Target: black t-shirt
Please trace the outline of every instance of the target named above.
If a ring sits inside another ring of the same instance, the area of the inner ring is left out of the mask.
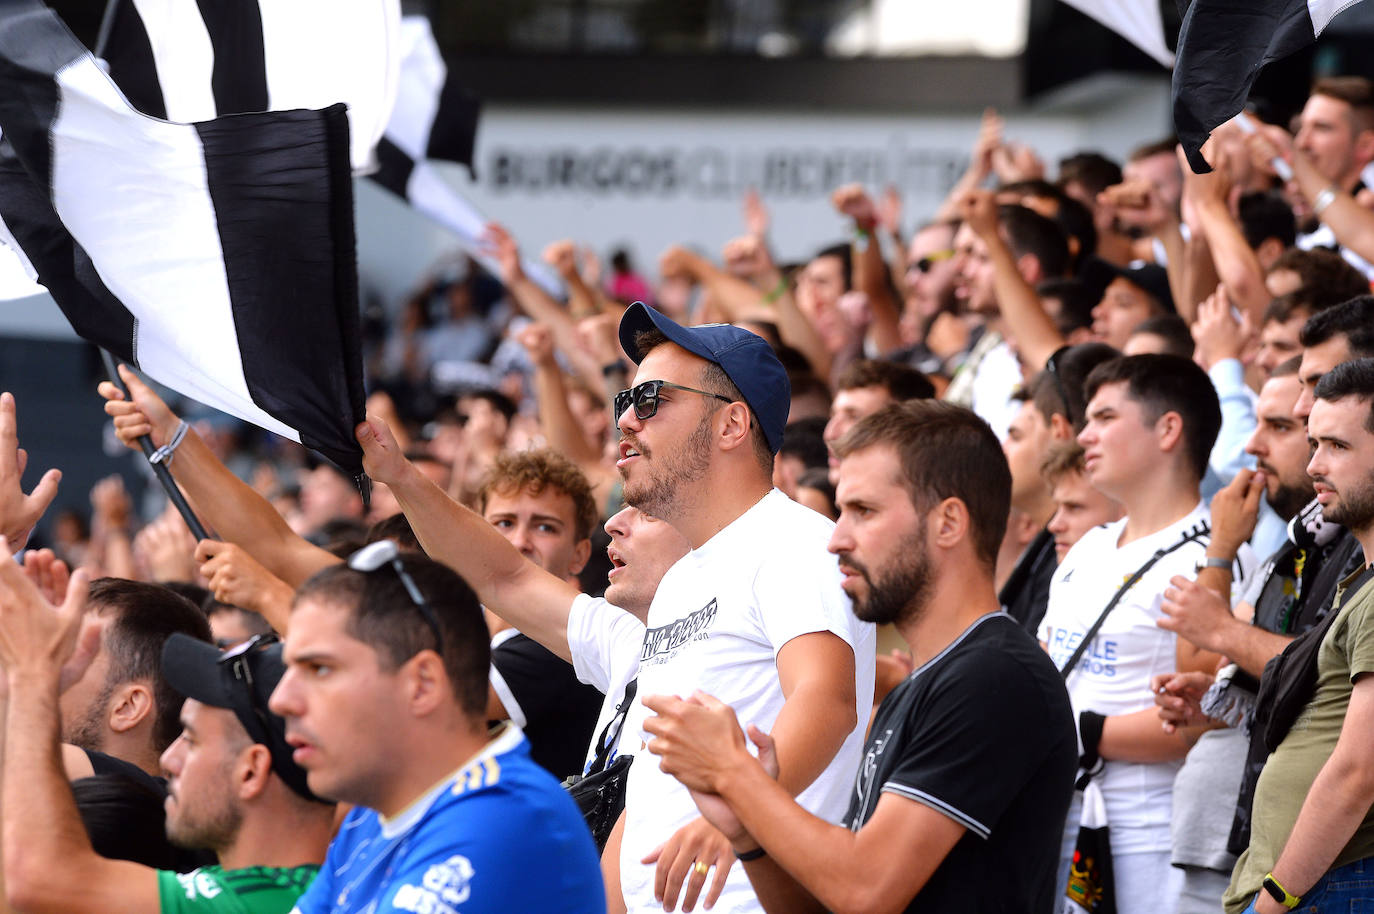
[[[595,688],[578,681],[571,665],[522,633],[503,637],[498,635],[492,650],[492,663],[496,673],[492,681],[510,717],[524,732],[530,744],[532,759],[560,780],[582,772],[604,696]]]
[[[845,824],[856,832],[871,817],[884,791],[921,803],[964,825],[966,831],[905,911],[1008,912],[1050,914],[1062,889],[1055,881],[1061,841],[1077,763],[1076,732],[1067,692],[1047,653],[1009,616],[998,612],[978,619],[960,638],[902,682],[883,702],[874,719]]]

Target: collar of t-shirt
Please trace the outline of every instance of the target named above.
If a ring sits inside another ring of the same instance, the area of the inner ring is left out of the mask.
[[[389,819],[378,814],[382,836],[390,840],[408,831],[423,819],[438,798],[449,789],[456,775],[489,758],[506,753],[518,746],[525,739],[520,730],[506,721],[492,730],[494,736],[482,749],[454,769],[440,781],[415,800],[399,813]]]

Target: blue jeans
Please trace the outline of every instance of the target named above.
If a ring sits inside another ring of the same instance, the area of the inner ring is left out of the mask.
[[[1325,914],[1337,912],[1341,914],[1374,914],[1374,856],[1357,861],[1327,872],[1302,898],[1302,903],[1294,910],[1303,914]],[[1252,901],[1242,914],[1254,914],[1256,899]]]

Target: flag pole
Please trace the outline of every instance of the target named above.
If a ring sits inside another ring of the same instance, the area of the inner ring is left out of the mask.
[[[107,0],[93,51],[96,56],[103,58],[107,47],[119,4],[119,0]]]
[[[163,462],[153,463],[151,458],[156,449],[149,436],[145,435],[137,439],[140,446],[149,462],[154,474],[169,498],[184,520],[197,541],[208,539],[209,534],[196,516]],[[132,401],[132,397],[118,372],[116,360],[108,351],[101,349],[102,358],[110,378],[128,400]]]

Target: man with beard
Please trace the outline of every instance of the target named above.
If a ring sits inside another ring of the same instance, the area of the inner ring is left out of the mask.
[[[917,670],[885,699],[874,720],[843,824],[834,826],[806,812],[776,781],[774,741],[755,725],[749,729],[760,758],[752,758],[731,706],[699,690],[686,700],[662,694],[645,700],[659,714],[645,723],[664,768],[691,789],[701,811],[729,836],[767,912],[1026,911],[1043,914],[1056,908],[1055,844],[1071,793],[1076,747],[1067,694],[1051,662],[1026,632],[1001,610],[993,587],[993,566],[1009,508],[1011,478],[997,441],[986,424],[965,409],[942,403],[917,402],[888,406],[861,421],[840,443],[840,518],[831,541],[858,619],[895,624],[912,647]]]
[[[771,487],[772,466],[788,411],[788,382],[781,363],[763,339],[731,325],[681,326],[640,303],[627,310],[618,329],[622,346],[639,364],[633,387],[617,395],[615,412],[622,435],[619,464],[626,502],[673,525],[693,548],[663,576],[650,607],[639,666],[638,694],[687,694],[699,686],[720,695],[749,720],[773,730],[782,772],[780,784],[806,807],[832,822],[844,815],[850,774],[858,762],[872,701],[875,655],[873,626],[857,622],[846,608],[835,563],[825,550],[834,524]],[[661,910],[665,877],[690,869],[704,876],[715,859],[714,840],[725,840],[698,816],[688,792],[644,754],[637,754],[630,774],[621,855],[621,883],[628,911]],[[735,912],[759,909],[746,876],[734,869],[715,909]],[[646,713],[637,702],[625,722],[626,734],[639,734]],[[711,853],[697,856],[703,837],[679,834],[684,826],[710,833]],[[658,859],[658,873],[644,862]]]
[[[1336,366],[1319,381],[1308,421],[1308,438],[1314,450],[1308,468],[1326,518],[1347,528],[1359,540],[1367,566],[1341,581],[1332,621],[1317,650],[1315,686],[1300,715],[1270,757],[1260,777],[1255,797],[1250,845],[1238,861],[1224,901],[1228,914],[1244,911],[1273,914],[1303,906],[1312,910],[1348,909],[1368,896],[1368,875],[1374,862],[1374,780],[1367,761],[1374,750],[1374,637],[1374,573],[1368,563],[1374,560],[1374,359],[1361,359]]]
[[[93,638],[80,636],[88,583],[84,571],[73,574],[60,608],[50,605],[0,546],[0,656],[7,679],[9,698],[3,780],[5,885],[11,907],[28,912],[224,912],[228,914],[277,914],[288,911],[312,880],[324,856],[333,826],[333,806],[312,796],[284,738],[282,719],[268,713],[267,700],[283,671],[280,648],[254,640],[234,654],[221,655],[213,646],[182,635],[172,635],[162,652],[163,667],[174,688],[188,697],[181,712],[182,734],[161,756],[168,777],[167,835],[176,844],[214,849],[220,864],[181,874],[97,856],[86,835],[58,760],[58,696],[92,659]]]

